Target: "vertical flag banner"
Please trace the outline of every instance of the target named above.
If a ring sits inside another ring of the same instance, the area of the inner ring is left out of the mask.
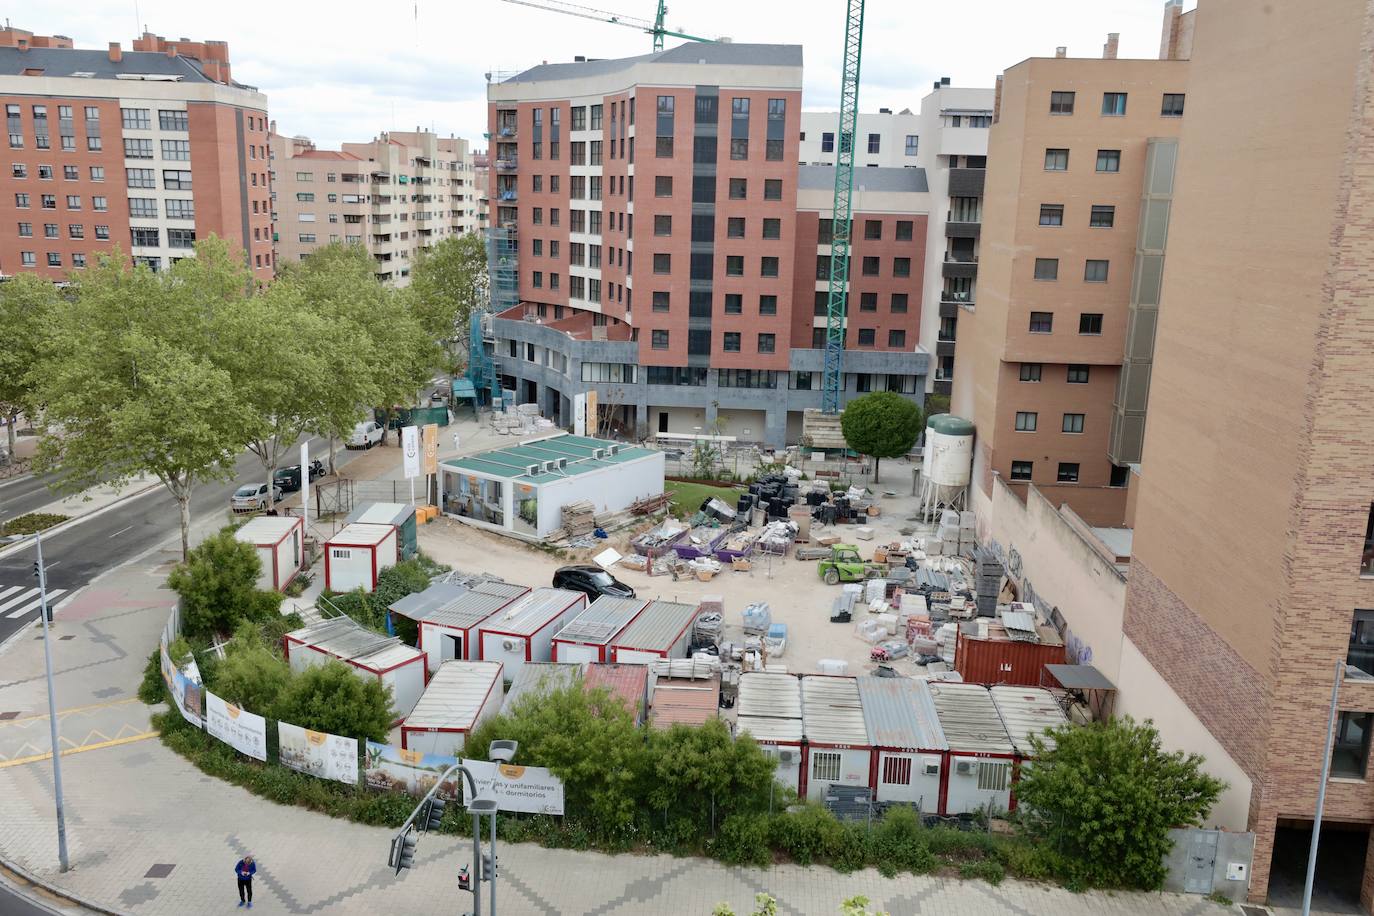
[[[402,446],[404,458],[404,472],[406,478],[412,479],[420,475],[420,444],[418,427],[412,425],[402,428]]]

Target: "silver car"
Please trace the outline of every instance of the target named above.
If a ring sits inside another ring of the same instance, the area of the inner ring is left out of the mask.
[[[230,502],[232,510],[237,513],[243,513],[264,510],[268,505],[268,488],[266,483],[243,485],[231,496]],[[274,502],[281,500],[283,494],[279,487],[273,486],[272,491],[272,498]]]

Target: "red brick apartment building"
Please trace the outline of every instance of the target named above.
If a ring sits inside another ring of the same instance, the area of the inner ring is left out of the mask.
[[[0,31],[0,104],[4,105],[10,161],[4,194],[0,194],[0,276],[29,271],[57,280],[91,263],[98,254],[115,246],[156,270],[190,254],[195,240],[215,234],[242,248],[248,264],[265,281],[273,276],[267,106],[265,95],[233,80],[225,42],[171,41],[145,32],[128,52],[112,42],[107,50],[76,49],[65,36],[39,36],[11,27]]]

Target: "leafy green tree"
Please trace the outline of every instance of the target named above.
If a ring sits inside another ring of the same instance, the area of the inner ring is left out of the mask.
[[[466,332],[470,314],[487,296],[488,280],[485,245],[480,235],[475,232],[445,238],[428,251],[423,251],[414,266],[408,291],[413,313],[429,335],[439,341],[460,340]]]
[[[198,242],[195,257],[181,260],[169,271],[158,275],[141,266],[131,268],[117,250],[77,278],[74,298],[54,312],[50,345],[36,374],[35,400],[43,406],[45,420],[38,464],[42,470],[61,468],[65,487],[75,490],[107,481],[118,483],[147,473],[159,479],[179,505],[183,558],[189,553],[190,500],[196,485],[208,479],[230,479],[235,458],[249,439],[259,419],[238,394],[217,335],[225,316],[241,305],[250,292],[246,270],[219,239]]]
[[[766,809],[775,766],[750,737],[734,739],[723,721],[713,719],[698,727],[675,725],[667,730],[651,732],[649,736],[653,783],[647,799],[655,811],[663,811],[667,816],[687,820],[699,832],[711,830],[713,815],[722,820],[730,814]]]
[[[32,421],[35,412],[38,376],[35,371],[48,347],[52,319],[61,302],[57,288],[51,283],[30,274],[22,274],[0,284],[0,415],[6,422],[9,454],[12,459],[15,451],[18,419],[23,414]]]
[[[923,419],[921,409],[911,401],[894,392],[872,392],[849,402],[841,416],[841,429],[848,445],[860,453],[874,458],[873,480],[878,481],[879,459],[900,457],[908,453],[914,445],[921,431]]]
[[[168,578],[168,585],[180,596],[182,604],[182,630],[189,638],[202,639],[234,631],[242,621],[260,621],[279,611],[282,596],[276,592],[259,590],[256,585],[261,569],[261,562],[253,545],[236,540],[232,528],[225,528],[190,551],[185,560],[174,568]]]
[[[1217,800],[1226,784],[1202,772],[1203,759],[1199,754],[1165,753],[1152,722],[1138,723],[1128,717],[1085,727],[1065,726],[1033,739],[1035,763],[1025,769],[1017,787],[1022,819],[1031,836],[1061,851],[1069,860],[1077,878],[1088,885],[1159,889],[1167,872],[1162,860],[1171,847],[1168,829],[1200,824]]]
[[[262,715],[270,715],[286,692],[292,676],[288,663],[264,641],[256,624],[246,621],[239,625],[232,640],[225,649],[225,659],[215,667],[213,681],[207,685],[215,694],[249,711]]]
[[[376,678],[361,678],[344,662],[332,660],[323,665],[313,667],[293,676],[273,712],[275,718],[313,730],[362,739],[386,741],[393,719],[391,688],[383,686]]]

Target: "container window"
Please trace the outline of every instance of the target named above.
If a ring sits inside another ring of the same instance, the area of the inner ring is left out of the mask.
[[[980,761],[978,765],[978,790],[995,791],[1001,791],[1007,788],[1010,766],[1009,762]]]
[[[882,782],[889,785],[909,785],[911,781],[912,759],[908,757],[891,756],[884,759]]]
[[[830,782],[839,781],[841,769],[841,755],[837,752],[812,751],[812,764],[811,779]]]

